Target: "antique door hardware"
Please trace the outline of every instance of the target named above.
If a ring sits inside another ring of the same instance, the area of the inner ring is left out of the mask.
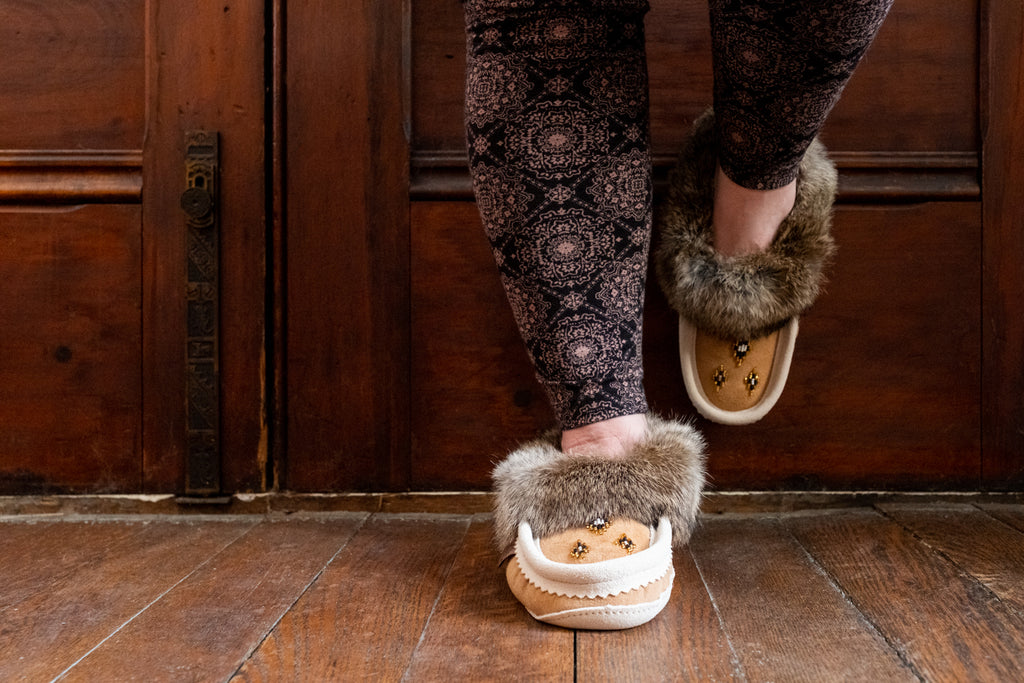
[[[187,404],[186,408],[187,440],[185,496],[214,496],[221,491],[219,313],[219,221],[217,201],[217,181],[219,154],[219,140],[217,131],[193,131],[185,134],[185,174],[186,188],[181,197],[181,205],[186,217],[187,368],[186,373]]]

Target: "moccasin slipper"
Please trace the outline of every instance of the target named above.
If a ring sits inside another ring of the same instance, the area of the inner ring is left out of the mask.
[[[692,426],[649,415],[647,437],[623,458],[611,460],[589,455],[565,454],[559,448],[560,434],[555,430],[517,449],[495,468],[495,539],[503,558],[509,558],[505,576],[513,593],[535,619],[567,628],[610,630],[635,627],[654,618],[668,603],[674,579],[671,549],[685,546],[693,530],[704,482],[704,440]]]
[[[748,424],[763,418],[778,400],[787,379],[798,330],[798,319],[816,300],[823,280],[823,270],[836,250],[830,231],[838,175],[822,144],[814,139],[802,161],[797,180],[795,204],[766,251],[729,258],[714,251],[712,221],[715,173],[717,162],[713,115],[710,110],[696,121],[675,169],[670,173],[668,194],[655,215],[660,240],[655,250],[655,273],[670,304],[679,314],[680,358],[686,391],[695,407],[706,419],[725,424]]]

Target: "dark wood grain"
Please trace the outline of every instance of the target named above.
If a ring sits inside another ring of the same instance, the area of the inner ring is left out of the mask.
[[[318,0],[287,5],[287,180],[286,274],[287,378],[287,463],[283,476],[286,487],[301,491],[401,488],[408,487],[408,405],[409,303],[408,154],[404,122],[403,36],[404,2],[333,2]]]
[[[469,519],[432,516],[378,516],[368,521],[313,586],[286,615],[232,680],[241,681],[293,681],[366,680],[399,681],[421,636],[454,559],[453,551],[461,546]]]
[[[983,479],[987,487],[1011,490],[1024,489],[1024,403],[1021,399],[1021,389],[1024,384],[1024,269],[1020,265],[1024,251],[1024,136],[1024,53],[1020,48],[1024,27],[1024,4],[1011,2],[984,3],[982,70],[984,81],[983,159],[982,180],[984,188],[983,379],[985,390],[982,395],[983,435]]]
[[[268,130],[267,169],[269,214],[267,223],[268,235],[266,251],[268,302],[266,351],[268,388],[266,398],[266,417],[268,429],[267,450],[267,472],[276,486],[280,486],[286,445],[287,411],[286,313],[285,189],[286,135],[285,125],[286,110],[285,93],[286,33],[284,0],[270,0],[267,6],[268,88]]]
[[[974,0],[954,0],[938,8],[922,0],[898,2],[825,128],[826,142],[837,151],[900,151],[945,150],[976,151],[979,108],[977,99],[978,3]],[[655,2],[646,20],[652,108],[652,134],[655,150],[676,153],[691,121],[711,102],[711,64],[707,9],[703,3]],[[418,150],[463,149],[462,98],[465,47],[460,3],[445,0],[429,0],[414,3],[412,52],[414,148]],[[1020,34],[1006,32],[1007,42]]]
[[[464,202],[409,203],[409,155],[465,164],[462,124],[463,42],[461,7],[456,1],[334,3],[68,0],[57,9],[42,0],[21,0],[1,6],[0,203],[115,203],[76,211],[90,255],[69,274],[59,248],[48,266],[24,273],[26,240],[43,240],[73,215],[6,206],[0,234],[8,238],[17,225],[42,227],[0,243],[0,278],[7,283],[0,319],[8,331],[0,346],[0,491],[180,491],[183,477],[184,333],[181,191],[183,133],[192,128],[217,129],[222,135],[223,480],[227,490],[265,490],[276,485],[303,491],[485,489],[492,460],[550,423],[550,414],[517,338],[472,206]],[[841,249],[827,292],[804,320],[789,388],[765,422],[739,431],[701,423],[712,445],[711,473],[721,489],[1019,489],[1024,477],[1024,294],[1021,278],[1024,99],[1020,43],[1024,12],[1019,3],[899,2],[822,133],[860,192],[846,195],[835,226]],[[660,2],[648,16],[653,138],[657,158],[672,158],[691,120],[710,100],[711,85],[706,8],[698,3]],[[652,404],[662,412],[692,415],[678,376],[674,317],[654,290],[647,307],[647,377]],[[61,315],[83,327],[71,343],[48,338]],[[271,263],[272,302],[267,306],[267,258]],[[267,201],[268,154],[275,195]],[[971,177],[980,158],[981,192]]]
[[[649,624],[622,632],[574,632],[534,622],[510,594],[491,545],[491,525],[485,516],[363,514],[277,517],[96,517],[79,521],[0,518],[0,679],[52,680],[68,669],[68,680],[234,680],[239,681],[330,680],[571,680],[588,681],[751,680],[904,680],[908,673],[926,681],[1016,680],[1023,659],[1024,621],[1008,595],[1020,585],[1019,532],[1003,522],[1024,523],[1021,505],[943,505],[885,507],[900,523],[869,509],[777,515],[727,515],[708,518],[687,551],[677,553],[675,593],[665,610]]]
[[[413,450],[412,481],[415,489],[447,488],[456,489],[488,487],[492,465],[521,440],[534,437],[538,430],[554,422],[544,390],[538,384],[513,319],[473,203],[417,203],[412,206],[413,223],[412,292],[412,378],[411,385]]]
[[[22,599],[0,613],[0,680],[52,680],[211,558],[252,526],[252,522],[204,524],[158,522],[151,524],[56,525],[46,524],[33,525],[35,545],[31,552],[19,556],[5,555],[0,561],[30,569],[39,566],[35,593],[19,589]],[[82,534],[75,538],[67,538],[69,531]],[[61,569],[46,567],[52,563]]]
[[[107,639],[67,673],[66,681],[126,680],[227,680],[330,560],[346,544],[366,516],[355,514],[326,520],[267,521],[259,524],[196,570],[189,577]],[[125,651],[134,653],[131,658],[124,657]]]
[[[0,449],[0,493],[103,492],[138,489],[141,478],[139,450],[142,433],[141,334],[139,323],[142,238],[139,229],[141,214],[138,206],[100,205],[46,211],[0,210],[0,282],[4,283],[0,304]]]
[[[709,518],[691,544],[693,555],[726,627],[740,664],[750,680],[839,680],[914,681],[915,677],[864,617],[826,577],[780,523],[770,518],[726,518]]]
[[[740,429],[699,421],[710,445],[709,469],[713,485],[722,489],[977,490],[981,473],[981,427],[978,406],[981,399],[980,240],[980,207],[977,202],[933,203],[902,206],[838,207],[833,229],[839,248],[822,295],[801,321],[798,341],[786,389],[771,413],[758,423]],[[645,333],[647,393],[656,407],[664,412],[692,412],[681,383],[677,357],[676,320],[657,288],[650,292]]]
[[[872,511],[858,511],[787,519],[787,526],[880,633],[921,676],[930,681],[1012,680],[1018,677],[1024,658],[1024,619],[998,600],[979,580],[964,573],[959,567],[925,546],[899,525]]]
[[[586,681],[742,681],[747,679],[731,645],[720,615],[706,589],[703,578],[690,553],[684,550],[676,553],[674,560],[676,575],[672,596],[667,606],[655,619],[639,627],[622,631],[598,632],[579,631],[576,636],[577,681]]]
[[[573,681],[574,668],[573,632],[542,624],[532,619],[511,594],[504,579],[504,567],[499,567],[492,542],[490,521],[478,520],[471,525],[462,545],[457,550],[452,570],[404,678],[411,681],[486,681],[519,680]]]
[[[825,293],[802,322],[793,369],[781,400],[765,420],[739,430],[700,421],[709,440],[712,481],[717,488],[758,489],[977,488],[980,474],[979,374],[980,338],[979,204],[935,203],[896,208],[846,207],[838,211],[835,230],[841,249]],[[413,206],[413,380],[414,486],[486,488],[494,459],[551,423],[546,397],[537,385],[514,326],[473,205],[453,202],[428,202]],[[645,316],[645,384],[653,406],[662,413],[693,414],[678,370],[677,321],[651,277]]]
[[[944,506],[917,506],[890,504],[879,506],[884,513],[905,527],[930,547],[941,553],[984,584],[1001,600],[1024,617],[1024,534],[1012,528],[970,505]]]
[[[979,504],[978,507],[983,510],[991,516],[1016,529],[1024,533],[1024,511],[1020,506],[1011,504]]]
[[[370,32],[362,3],[337,3],[320,1],[287,6],[286,124],[287,176],[285,180],[286,208],[286,303],[287,459],[281,474],[286,487],[299,490],[373,489],[377,486],[381,448],[374,440],[373,411],[371,277],[366,242],[368,216],[366,202],[369,131],[364,122],[370,107],[367,78]],[[338,40],[336,30],[322,30],[327,26],[346,27],[346,40]]]
[[[231,490],[264,488],[265,431],[262,423],[265,212],[262,165],[264,136],[263,3],[69,1],[59,4],[25,0],[0,6],[0,40],[8,57],[0,66],[0,202],[10,205],[1,230],[21,229],[17,238],[5,234],[0,277],[17,276],[19,304],[0,307],[0,323],[20,334],[5,336],[10,344],[31,345],[31,359],[0,349],[13,365],[0,364],[2,426],[13,440],[3,445],[6,464],[0,489],[23,494],[48,490],[117,492],[178,491],[183,481],[184,401],[185,372],[183,216],[178,199],[184,187],[183,139],[189,129],[221,131],[220,222],[222,232],[221,359],[224,483]],[[37,212],[37,206],[141,202],[141,207],[81,208],[69,222],[68,214]],[[51,264],[32,256],[26,246],[29,240],[49,241]],[[32,273],[10,273],[7,259],[36,266]],[[58,318],[73,321],[79,332],[53,330]],[[72,272],[66,259],[80,259]]]
[[[263,421],[266,215],[264,177],[264,2],[212,2],[200,0],[161,0],[148,2],[148,117],[143,167],[144,302],[142,311],[145,415],[144,489],[153,492],[180,492],[184,486],[185,396],[185,263],[184,218],[179,199],[184,189],[184,134],[192,129],[220,131],[219,217],[221,254],[220,291],[221,334],[220,343],[222,481],[226,490],[262,490],[265,484],[266,430]]]
[[[0,573],[4,578],[0,588],[0,613],[13,609],[22,602],[74,580],[76,572],[114,556],[122,556],[139,547],[139,542],[148,541],[145,527],[129,524],[67,524],[47,522],[6,523],[0,526]]]
[[[0,151],[0,203],[19,205],[77,205],[87,203],[135,204],[140,202],[142,186],[142,156],[140,150],[92,151],[60,150],[30,151]]]
[[[0,60],[0,92],[4,92],[4,104],[0,106],[0,149],[140,149],[145,129],[145,0],[65,0],[57,4],[46,0],[5,1],[0,8],[0,45],[4,46],[5,59]]]

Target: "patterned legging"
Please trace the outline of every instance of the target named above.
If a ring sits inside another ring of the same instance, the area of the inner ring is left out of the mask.
[[[475,196],[513,313],[542,384],[564,429],[648,410],[642,384],[641,323],[651,224],[651,176],[647,77],[643,23],[647,0],[465,0],[467,43],[466,126]],[[793,180],[802,157],[887,14],[891,0],[709,0],[715,77],[714,100],[720,166],[735,183],[754,189],[778,188]]]

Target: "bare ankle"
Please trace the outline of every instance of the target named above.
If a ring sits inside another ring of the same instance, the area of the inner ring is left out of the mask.
[[[647,426],[646,416],[641,413],[613,418],[581,427],[564,431],[562,435],[561,448],[564,452],[579,455],[588,455],[603,456],[612,459],[624,457],[646,436]]]
[[[796,191],[796,181],[780,188],[769,190],[753,190],[736,184],[718,167],[716,171],[716,177],[713,216],[714,244],[716,251],[725,256],[737,256],[765,250],[770,246],[780,225],[792,209],[795,201]]]

